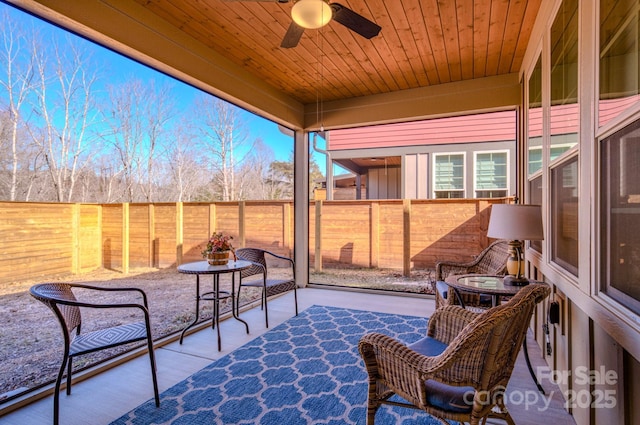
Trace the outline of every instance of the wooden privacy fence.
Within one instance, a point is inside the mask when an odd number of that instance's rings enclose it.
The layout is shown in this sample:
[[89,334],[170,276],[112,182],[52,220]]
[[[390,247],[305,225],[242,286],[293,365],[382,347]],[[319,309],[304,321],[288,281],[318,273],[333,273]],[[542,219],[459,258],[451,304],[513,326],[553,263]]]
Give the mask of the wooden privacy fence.
[[[201,259],[200,252],[212,232],[219,231],[232,236],[235,247],[252,246],[291,256],[293,248],[293,203],[289,201],[242,201],[235,202],[200,203],[78,204],[0,202],[0,234],[2,238],[0,265],[0,283],[83,273],[102,267],[127,273],[130,267],[146,267],[165,268]],[[310,263],[318,272],[324,267],[354,267],[399,269],[407,276],[411,269],[421,269],[433,267],[437,259],[468,260],[489,244],[486,236],[490,207],[494,203],[506,203],[508,199],[315,201],[310,203],[309,226]]]

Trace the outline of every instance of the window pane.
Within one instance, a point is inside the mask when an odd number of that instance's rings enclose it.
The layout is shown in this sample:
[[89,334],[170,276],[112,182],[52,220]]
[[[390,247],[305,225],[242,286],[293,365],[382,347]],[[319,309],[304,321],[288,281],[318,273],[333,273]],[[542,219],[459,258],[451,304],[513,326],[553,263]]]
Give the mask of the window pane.
[[557,167],[551,170],[552,202],[552,260],[577,276],[578,272],[578,158],[574,157]]
[[476,197],[492,197],[505,196],[507,187],[508,176],[507,175],[507,152],[490,152],[488,153],[480,153],[476,154],[476,158],[475,171]]
[[464,190],[464,157],[461,153],[454,155],[435,155],[435,190]]
[[[529,182],[529,203],[535,205],[543,205],[542,176],[538,176]],[[538,252],[542,252],[543,245],[541,241],[535,240],[537,241],[530,241],[530,247]]]
[[577,89],[578,77],[578,0],[564,0],[551,27],[551,83],[550,92],[551,98],[550,125],[551,147],[558,147],[555,151],[551,152],[550,160],[554,159],[563,152],[569,149],[577,143],[578,121]]
[[601,155],[601,239],[602,243],[601,252],[602,290],[634,311],[640,314],[640,120],[602,141],[600,149]]
[[638,53],[640,49],[639,19],[640,0],[600,0],[600,85],[599,124],[603,125],[619,114],[630,105],[638,101],[639,90],[639,57]]
[[435,198],[438,199],[461,198],[464,198],[464,192],[462,191],[437,191],[435,194]]
[[528,87],[529,91],[528,116],[528,150],[529,154],[528,165],[528,170],[530,175],[534,173],[542,168],[542,88],[542,73],[541,58],[539,57],[529,80]]

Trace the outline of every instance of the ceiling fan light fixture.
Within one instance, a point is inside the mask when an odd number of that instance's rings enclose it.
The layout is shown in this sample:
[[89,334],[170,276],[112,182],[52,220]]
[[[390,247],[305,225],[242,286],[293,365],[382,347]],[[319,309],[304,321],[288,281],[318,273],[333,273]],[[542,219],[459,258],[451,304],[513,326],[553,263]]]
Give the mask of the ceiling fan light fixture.
[[316,29],[328,24],[332,17],[332,10],[326,0],[298,0],[293,6],[291,10],[291,15],[294,22],[301,27],[308,29]]

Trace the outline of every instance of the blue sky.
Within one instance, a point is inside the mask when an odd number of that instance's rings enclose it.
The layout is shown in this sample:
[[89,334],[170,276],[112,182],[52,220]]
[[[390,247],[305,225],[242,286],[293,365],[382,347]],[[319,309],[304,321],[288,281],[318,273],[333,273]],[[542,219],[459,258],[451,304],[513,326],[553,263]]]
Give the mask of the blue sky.
[[[95,62],[104,67],[104,74],[108,75],[105,82],[121,82],[133,76],[144,81],[154,79],[159,86],[166,81],[170,81],[179,104],[185,105],[191,103],[199,90],[121,55],[96,44],[78,37],[90,52]],[[244,123],[248,128],[250,140],[260,139],[273,150],[276,160],[290,160],[293,148],[292,138],[280,132],[276,124],[240,108],[238,108]],[[8,11],[11,18],[34,26],[39,32],[46,34],[50,32],[59,33],[66,31],[12,7],[0,2],[0,12]],[[316,161],[322,166],[324,162],[324,156],[315,154]]]

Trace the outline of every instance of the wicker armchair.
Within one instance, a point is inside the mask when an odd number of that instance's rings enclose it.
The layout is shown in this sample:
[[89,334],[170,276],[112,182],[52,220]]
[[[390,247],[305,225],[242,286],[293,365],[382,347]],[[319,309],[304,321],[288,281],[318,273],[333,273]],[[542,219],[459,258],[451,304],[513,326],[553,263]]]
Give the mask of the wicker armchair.
[[[257,287],[262,289],[261,306],[265,312],[265,324],[268,329],[268,317],[267,298],[279,294],[292,290],[294,291],[295,314],[298,315],[297,294],[295,281],[293,277],[294,269],[294,263],[292,259],[275,254],[265,250],[254,248],[243,248],[236,250],[237,258],[252,262],[252,266],[241,271],[240,276],[240,282],[238,292],[238,301],[243,287]],[[289,264],[291,278],[277,279],[269,278],[267,264],[265,255],[269,255],[275,259],[284,260]],[[247,278],[261,274],[261,278],[252,280],[246,280]],[[240,306],[237,302],[235,306]]]
[[[509,248],[508,241],[504,240],[497,240],[491,244],[478,255],[473,261],[464,263],[447,261],[440,261],[436,263],[436,280],[431,282],[435,295],[436,309],[445,305],[458,304],[458,300],[453,289],[448,286],[444,281],[449,275],[474,274],[485,274],[502,276],[506,274],[506,265],[509,254]],[[466,306],[491,306],[491,298],[483,295],[460,291],[460,295],[463,301]]]
[[[53,423],[57,425],[59,421],[59,394],[62,378],[66,370],[66,394],[71,395],[72,371],[73,357],[133,342],[146,340],[150,360],[155,401],[156,406],[160,405],[155,361],[146,294],[142,290],[135,288],[108,288],[91,286],[82,284],[60,283],[46,283],[32,286],[30,290],[31,295],[51,309],[57,318],[63,330],[64,344],[64,356],[56,379],[54,397],[54,414]],[[119,317],[128,323],[89,332],[81,333],[82,323],[81,308],[106,309],[123,312]],[[142,299],[142,303],[137,302],[109,304],[78,301],[72,289],[82,290],[89,297],[90,293],[105,292],[135,292]],[[127,320],[136,309],[145,317],[143,321],[133,323]]]
[[[447,420],[476,424],[489,417],[498,417],[513,425],[513,421],[504,404],[504,393],[509,380],[519,351],[522,345],[536,304],[544,299],[550,292],[549,286],[542,284],[530,284],[522,289],[508,302],[482,313],[477,313],[454,306],[446,306],[436,311],[429,320],[427,337],[407,347],[389,336],[375,333],[367,334],[360,340],[359,347],[369,378],[367,425],[373,425],[377,409],[383,404],[399,405],[423,410],[448,425]],[[409,404],[389,399],[395,394],[405,399]]]

